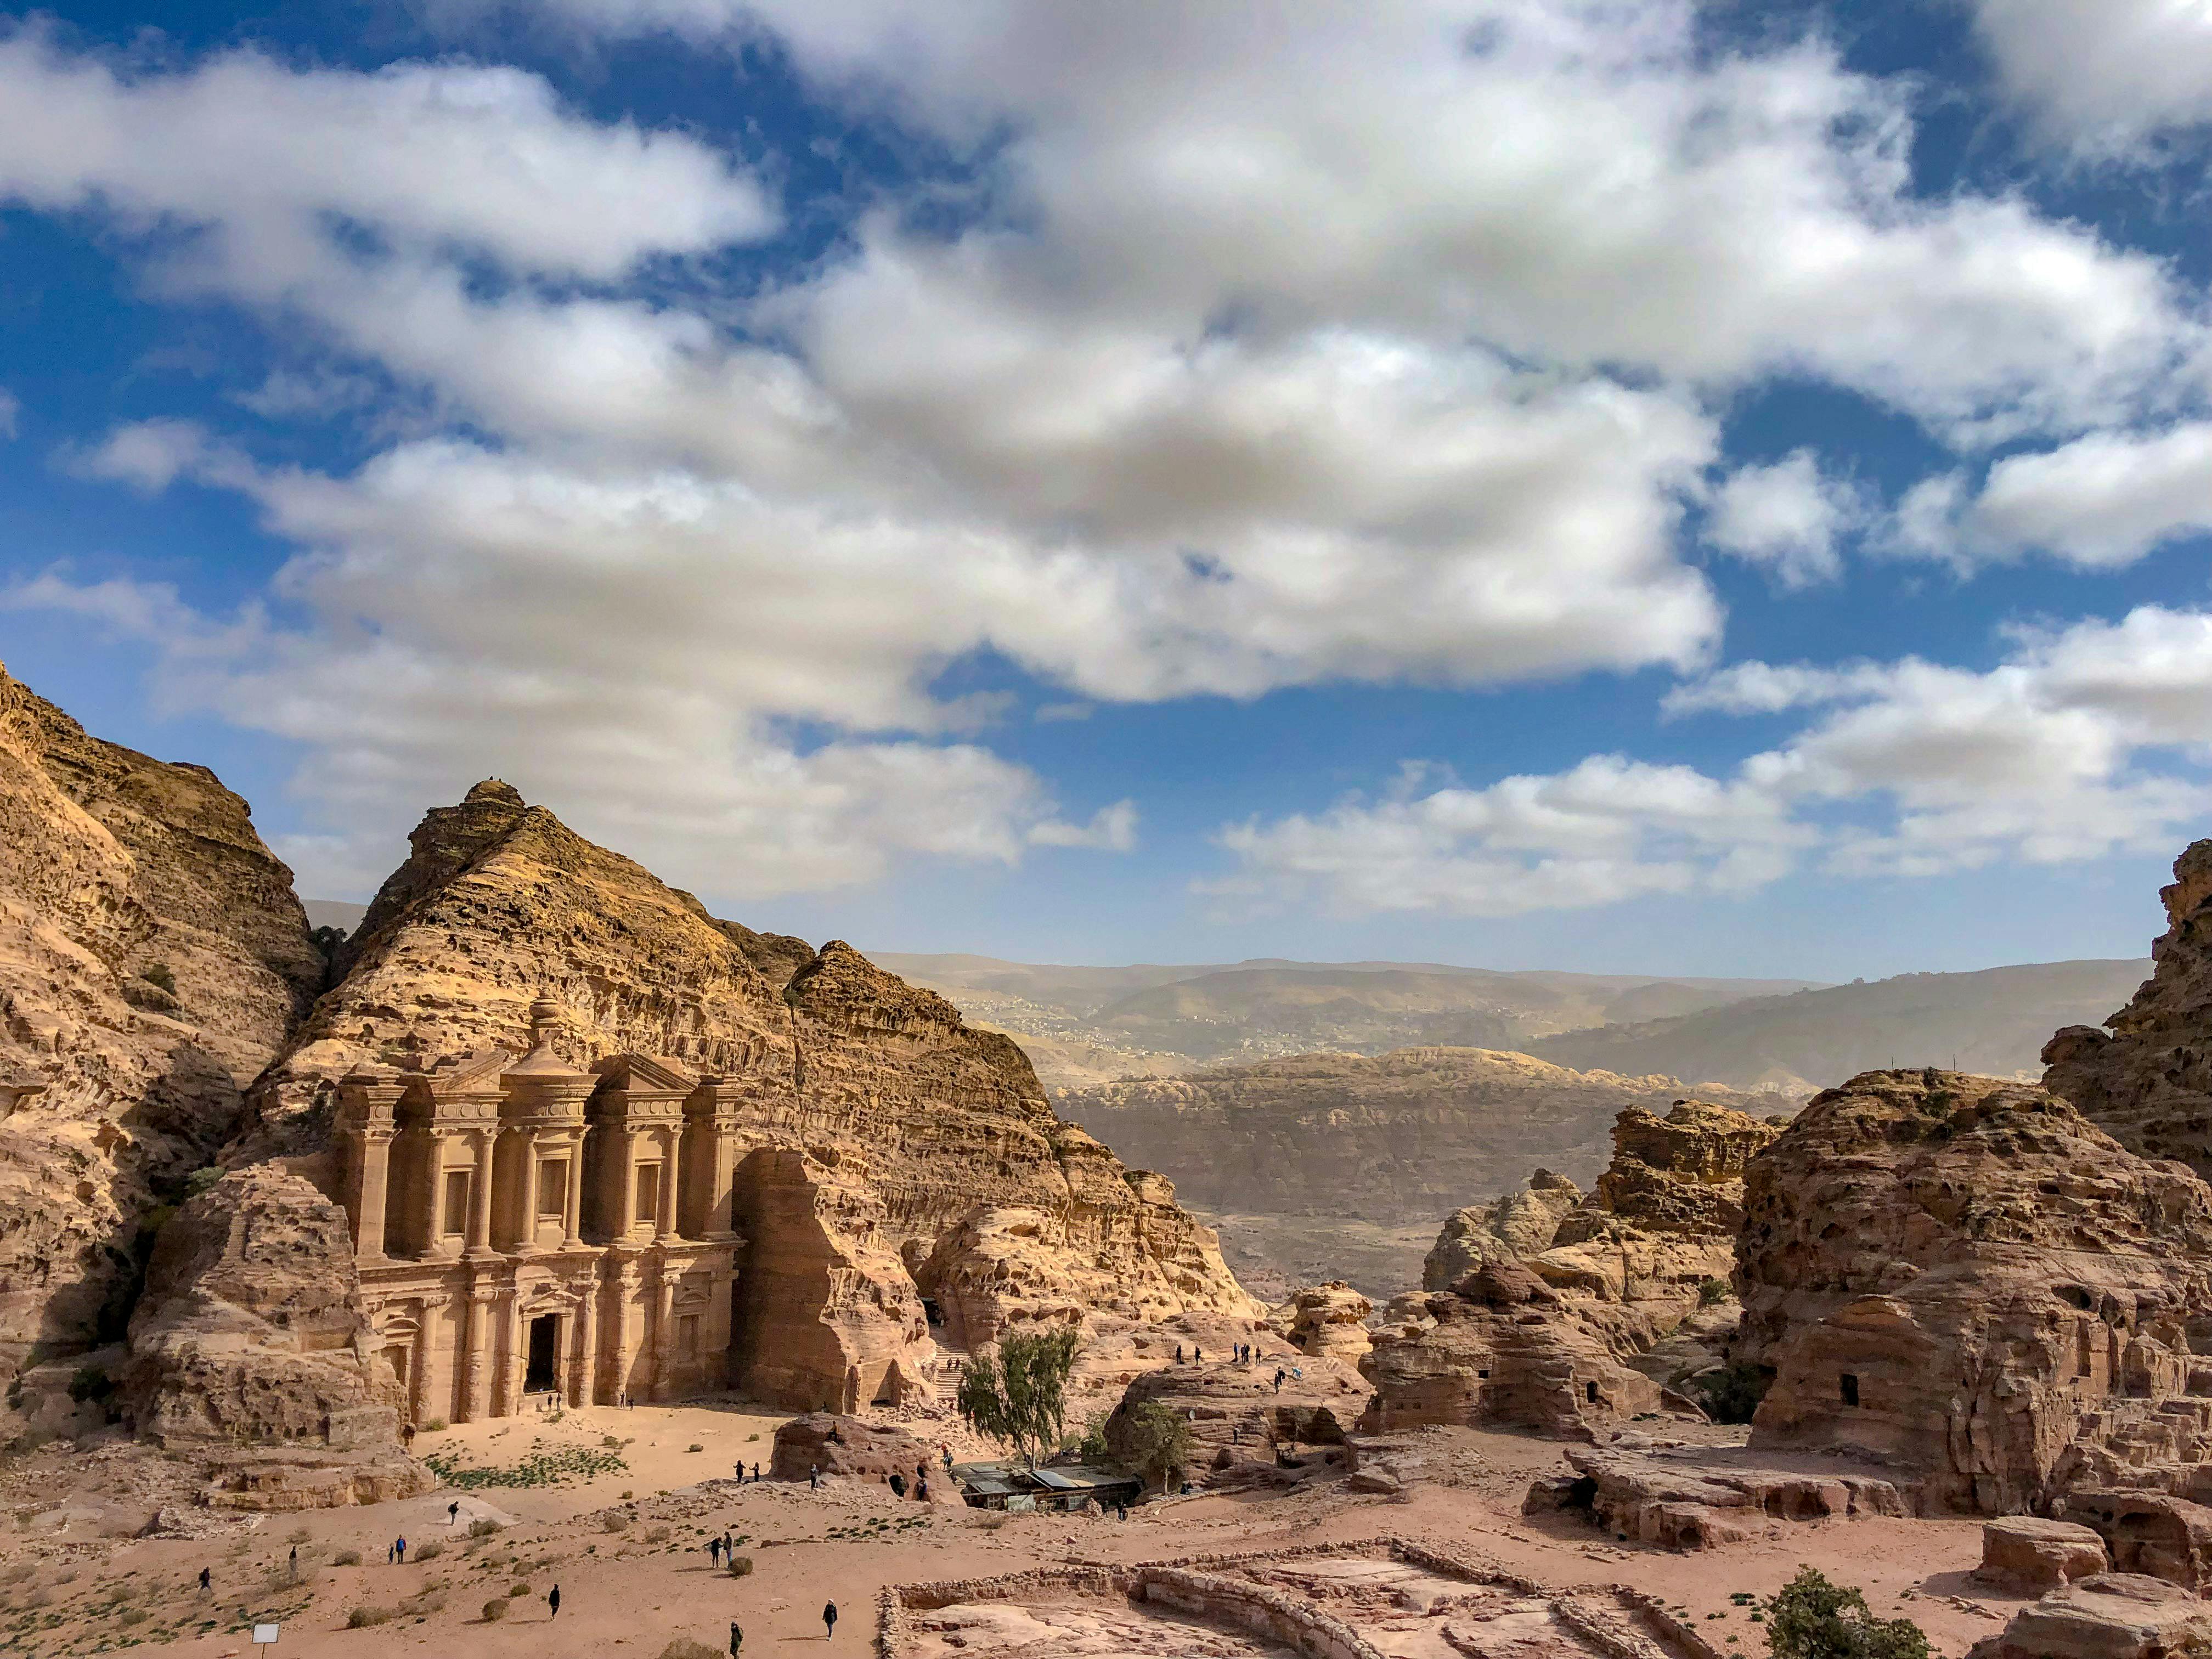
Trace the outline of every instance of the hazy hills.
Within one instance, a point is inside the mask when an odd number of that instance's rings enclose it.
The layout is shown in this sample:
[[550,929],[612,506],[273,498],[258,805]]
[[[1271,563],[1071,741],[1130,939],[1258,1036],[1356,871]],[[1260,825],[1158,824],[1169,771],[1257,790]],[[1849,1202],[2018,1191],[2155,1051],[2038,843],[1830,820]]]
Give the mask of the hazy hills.
[[1801,1093],[1834,1085],[1859,1072],[1887,1066],[1929,1064],[1996,1076],[2040,1077],[2039,1050],[2055,1030],[2067,1024],[2099,1024],[2128,1001],[2153,965],[2146,959],[2076,961],[1998,968],[1972,973],[1916,974],[1745,1000],[1679,1017],[1547,1036],[1528,1044],[1528,1052],[1565,1066],[1713,1080],[1741,1089],[1778,1089]]

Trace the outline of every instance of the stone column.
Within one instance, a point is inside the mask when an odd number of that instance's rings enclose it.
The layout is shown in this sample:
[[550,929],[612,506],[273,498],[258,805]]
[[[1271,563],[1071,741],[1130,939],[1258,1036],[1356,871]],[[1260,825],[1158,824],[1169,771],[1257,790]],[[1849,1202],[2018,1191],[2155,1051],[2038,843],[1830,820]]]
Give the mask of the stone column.
[[487,1372],[492,1323],[489,1305],[496,1292],[489,1285],[472,1285],[468,1287],[463,1334],[463,1368],[462,1413],[459,1420],[471,1421],[481,1419],[487,1413]]
[[476,1170],[471,1188],[466,1254],[472,1257],[485,1257],[492,1254],[489,1242],[493,1160],[495,1141],[494,1131],[481,1127],[471,1132],[476,1158]]
[[419,1427],[433,1415],[428,1409],[428,1396],[430,1350],[434,1337],[434,1310],[428,1297],[418,1299],[416,1304],[416,1335],[410,1352],[410,1376],[408,1381],[409,1420]]
[[520,1297],[518,1287],[507,1291],[496,1323],[505,1342],[497,1372],[498,1396],[495,1403],[495,1415],[512,1416],[520,1410],[527,1348],[520,1338]]
[[538,1179],[537,1136],[535,1129],[521,1128],[513,1131],[520,1146],[520,1175],[519,1184],[519,1205],[521,1211],[510,1248],[524,1254],[535,1249]]
[[428,1147],[425,1161],[425,1189],[420,1212],[424,1217],[422,1256],[430,1257],[444,1255],[442,1206],[445,1170],[445,1143],[443,1133],[434,1124],[426,1128]]
[[671,1264],[663,1258],[654,1306],[653,1374],[651,1397],[657,1401],[664,1401],[672,1397],[674,1341],[672,1306],[675,1286]]
[[580,1247],[580,1237],[583,1164],[583,1137],[580,1132],[569,1140],[564,1212],[564,1249],[572,1250]]
[[656,1241],[665,1243],[676,1236],[677,1138],[674,1129],[663,1129],[656,1137],[663,1153],[659,1174],[655,1233]]
[[612,1236],[617,1238],[627,1237],[635,1227],[635,1191],[638,1131],[626,1123],[620,1132],[620,1197],[617,1224],[612,1230]]
[[628,1388],[631,1358],[629,1317],[638,1276],[635,1263],[623,1262],[611,1281],[616,1301],[610,1315],[612,1323],[609,1346],[611,1362],[611,1390],[617,1395]]
[[356,1255],[364,1261],[384,1258],[390,1148],[394,1132],[389,1128],[372,1128],[363,1131],[363,1162],[358,1190],[356,1246]]
[[598,1305],[600,1291],[597,1262],[592,1263],[583,1283],[583,1292],[574,1321],[573,1335],[574,1351],[570,1357],[569,1404],[580,1408],[595,1403],[597,1374]]

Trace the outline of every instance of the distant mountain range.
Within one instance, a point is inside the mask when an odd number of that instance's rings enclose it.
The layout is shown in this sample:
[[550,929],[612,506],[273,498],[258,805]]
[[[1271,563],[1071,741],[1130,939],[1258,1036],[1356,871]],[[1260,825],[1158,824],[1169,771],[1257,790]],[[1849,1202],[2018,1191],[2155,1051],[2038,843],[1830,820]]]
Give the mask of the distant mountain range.
[[1549,1035],[1527,1044],[1527,1052],[1571,1069],[1670,1075],[1691,1082],[1711,1080],[1743,1090],[1776,1089],[1802,1095],[1837,1084],[1860,1072],[1894,1065],[1932,1065],[2000,1077],[2040,1078],[2039,1051],[2055,1030],[2068,1024],[2098,1025],[2127,1003],[2154,964],[2146,959],[2075,961],[1998,968],[1971,973],[1919,974],[1751,999],[1678,1017]]

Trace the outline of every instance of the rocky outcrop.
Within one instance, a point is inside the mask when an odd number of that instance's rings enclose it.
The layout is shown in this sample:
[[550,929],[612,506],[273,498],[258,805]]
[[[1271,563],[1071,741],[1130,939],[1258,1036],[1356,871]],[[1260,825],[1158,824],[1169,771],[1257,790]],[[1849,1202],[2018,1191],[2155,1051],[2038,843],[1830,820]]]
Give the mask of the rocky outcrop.
[[1777,1521],[1810,1522],[1858,1516],[1902,1516],[1909,1513],[1905,1498],[1893,1484],[1867,1472],[1831,1466],[1819,1470],[1772,1467],[1733,1449],[1702,1448],[1662,1451],[1607,1449],[1568,1450],[1571,1474],[1541,1477],[1533,1482],[1522,1508],[1524,1515],[1583,1512],[1604,1532],[1672,1549],[1698,1550],[1759,1537]]
[[2081,1024],[2057,1030],[2043,1051],[2045,1088],[2075,1104],[2085,1116],[2141,1158],[2176,1159],[2212,1181],[2212,840],[2195,842],[2175,860],[2173,883],[2161,890],[2169,927],[2152,946],[2153,970],[2128,1005],[2106,1020],[2106,1030]]
[[1146,1404],[1157,1401],[1189,1424],[1194,1447],[1190,1467],[1198,1470],[1220,1470],[1247,1463],[1271,1464],[1292,1447],[1340,1446],[1368,1405],[1373,1389],[1352,1366],[1335,1359],[1178,1364],[1148,1372],[1132,1382],[1104,1427],[1108,1446],[1115,1457],[1130,1460],[1133,1417]]
[[321,985],[324,969],[286,869],[254,832],[246,805],[200,766],[166,763],[97,738],[0,670],[0,1384],[13,1382],[33,1357],[77,1354],[121,1335],[155,1221],[240,1126],[241,1090],[282,1046]]
[[2100,1573],[2053,1592],[2015,1614],[2003,1632],[1974,1644],[1968,1659],[2167,1659],[2212,1651],[2212,1607],[2188,1591],[2157,1579],[2130,1573]]
[[1589,1438],[1594,1428],[1660,1409],[1661,1388],[1615,1358],[1623,1337],[1620,1311],[1571,1302],[1522,1265],[1493,1263],[1474,1270],[1450,1292],[1413,1294],[1395,1299],[1373,1333],[1373,1349],[1359,1367],[1376,1392],[1360,1426],[1367,1432],[1384,1433],[1431,1424],[1522,1427],[1562,1437]]
[[210,1500],[230,1507],[290,1509],[407,1497],[434,1484],[399,1447],[401,1387],[373,1350],[362,1314],[347,1214],[303,1178],[266,1164],[234,1170],[188,1203],[161,1231],[149,1267],[144,1297],[130,1326],[131,1358],[122,1376],[121,1407],[143,1439],[216,1465]]
[[813,1475],[882,1484],[896,1474],[908,1485],[910,1495],[916,1490],[918,1468],[932,1474],[932,1498],[959,1503],[957,1488],[949,1478],[939,1480],[944,1469],[939,1447],[900,1427],[870,1424],[848,1415],[812,1412],[788,1419],[775,1431],[769,1475],[781,1480],[806,1481]]
[[1983,1559],[1975,1576],[1988,1583],[2016,1593],[2039,1595],[2086,1577],[2108,1571],[2112,1565],[2104,1540],[2095,1529],[2075,1522],[2029,1516],[2008,1516],[1986,1522],[1983,1530]]
[[[1135,1161],[1173,1173],[1185,1200],[1209,1212],[1355,1215],[1370,1222],[1414,1223],[1446,1212],[1472,1194],[1497,1190],[1498,1172],[1546,1165],[1580,1182],[1595,1176],[1607,1158],[1607,1127],[1631,1104],[1661,1111],[1687,1091],[1675,1079],[1575,1072],[1518,1054],[1481,1048],[1421,1047],[1379,1054],[1309,1054],[1247,1066],[1223,1066],[1178,1078],[1134,1079],[1062,1094],[1060,1109]],[[1750,1107],[1754,1098],[1722,1092],[1721,1103]]]
[[1868,1073],[1816,1097],[1748,1171],[1738,1278],[1746,1310],[1735,1358],[1773,1374],[1754,1419],[1753,1445],[1869,1450],[1917,1474],[1926,1505],[1996,1514],[2046,1506],[2069,1489],[2191,1487],[2203,1451],[2212,1364],[2192,1352],[2212,1310],[2212,1190],[2181,1166],[2136,1158],[2053,1095],[2021,1085],[1929,1070]]
[[1477,1267],[1492,1262],[1521,1261],[1550,1249],[1563,1222],[1583,1201],[1583,1189],[1565,1177],[1540,1168],[1532,1175],[1526,1188],[1484,1205],[1462,1207],[1449,1216],[1423,1264],[1422,1288],[1430,1291],[1444,1291]]
[[1284,1326],[1287,1340],[1303,1354],[1340,1361],[1355,1366],[1373,1348],[1366,1322],[1374,1311],[1370,1300],[1341,1281],[1332,1281],[1328,1284],[1304,1288],[1292,1298]]
[[967,1224],[978,1211],[1025,1213],[1026,1285],[1070,1288],[1091,1312],[1150,1319],[1200,1309],[1249,1316],[1260,1311],[1223,1266],[1213,1236],[1178,1207],[1165,1180],[1127,1168],[1093,1138],[1054,1116],[1021,1052],[1006,1036],[970,1028],[945,999],[885,974],[841,941],[799,958],[799,943],[721,921],[632,861],[586,841],[505,784],[489,780],[417,827],[410,859],[386,883],[344,949],[342,975],[255,1092],[257,1152],[319,1155],[335,1080],[364,1062],[422,1069],[452,1054],[521,1043],[533,998],[550,997],[563,1013],[550,1048],[574,1068],[619,1052],[663,1055],[719,1084],[735,1105],[738,1166],[734,1224],[749,1243],[741,1262],[738,1383],[762,1398],[801,1407],[859,1408],[908,1389],[930,1346],[912,1273],[956,1234],[939,1268],[978,1337],[994,1333],[1022,1304],[989,1270],[1012,1228]]

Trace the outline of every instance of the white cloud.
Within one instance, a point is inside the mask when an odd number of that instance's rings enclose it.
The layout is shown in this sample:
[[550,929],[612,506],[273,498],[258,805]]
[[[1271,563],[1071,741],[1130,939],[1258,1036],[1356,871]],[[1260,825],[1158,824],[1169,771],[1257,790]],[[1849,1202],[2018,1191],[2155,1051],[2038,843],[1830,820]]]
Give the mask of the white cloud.
[[2123,156],[2154,137],[2212,122],[2212,9],[2198,0],[1972,0],[1975,23],[2007,93],[2027,109],[2051,136],[2093,156]]
[[1800,587],[1837,579],[1843,572],[1838,538],[1862,526],[1869,514],[1861,495],[1849,483],[1825,476],[1811,450],[1800,448],[1776,464],[1743,466],[1730,473],[1714,492],[1705,533],[1713,545],[1745,560],[1769,567],[1784,587]]
[[1133,802],[1125,799],[1098,811],[1085,826],[1049,822],[1031,828],[1028,837],[1032,844],[1065,848],[1079,848],[1126,852],[1134,849],[1139,814]]
[[1723,891],[1756,886],[1808,864],[1844,876],[1932,876],[2007,860],[2049,865],[2163,848],[2212,810],[2212,613],[2145,606],[2115,624],[2097,621],[2020,635],[2004,664],[1980,674],[1912,659],[1836,668],[1741,664],[1670,699],[1672,710],[1769,714],[1798,708],[1821,712],[1781,746],[1751,756],[1727,778],[1600,756],[1554,776],[1510,778],[1485,789],[1446,788],[1229,829],[1221,840],[1242,860],[1249,889],[1280,896],[1315,893],[1350,911],[1431,908],[1477,915],[1609,903],[1641,894]]
[[0,388],[0,439],[13,439],[17,434],[21,408],[21,400],[15,395],[3,388]]

